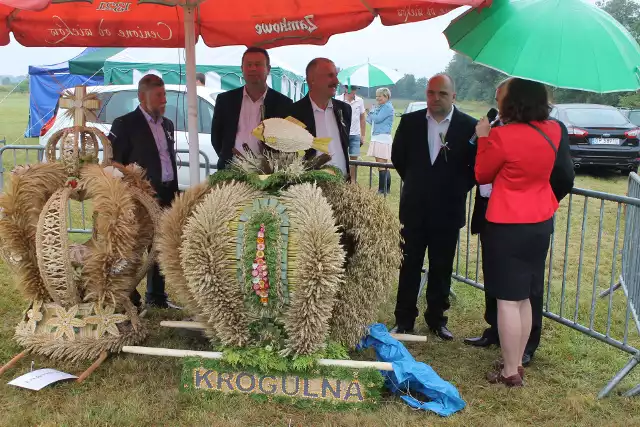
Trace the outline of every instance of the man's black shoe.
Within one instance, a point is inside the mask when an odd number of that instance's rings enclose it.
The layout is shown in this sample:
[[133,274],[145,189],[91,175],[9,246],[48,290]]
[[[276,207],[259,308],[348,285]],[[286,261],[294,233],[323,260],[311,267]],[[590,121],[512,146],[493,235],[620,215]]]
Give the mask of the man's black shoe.
[[522,366],[525,367],[529,366],[532,362],[533,358],[533,354],[530,354],[525,352],[523,355],[522,360]]
[[470,345],[476,347],[482,347],[482,348],[497,344],[497,341],[483,336],[478,337],[466,338],[463,340],[464,344]]
[[399,326],[394,326],[389,332],[389,333],[394,334],[414,334],[414,329],[412,328],[407,328]]
[[450,332],[446,326],[440,326],[438,327],[431,327],[429,328],[435,335],[441,339],[446,341],[450,341],[454,339],[454,335]]
[[169,309],[182,310],[182,307],[180,307],[168,300],[161,302],[147,302],[146,306],[151,307],[165,309]]

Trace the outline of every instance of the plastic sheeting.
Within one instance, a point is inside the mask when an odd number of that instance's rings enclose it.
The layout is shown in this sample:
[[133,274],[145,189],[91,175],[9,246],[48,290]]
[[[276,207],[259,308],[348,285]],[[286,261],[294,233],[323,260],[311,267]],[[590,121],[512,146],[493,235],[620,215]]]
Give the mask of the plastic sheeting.
[[[381,371],[385,378],[385,385],[394,393],[399,395],[410,407],[431,411],[441,416],[450,416],[467,406],[455,386],[439,377],[433,369],[425,363],[417,362],[403,344],[390,335],[385,325],[378,323],[369,326],[369,335],[362,339],[359,348],[374,348],[378,361],[390,362],[393,366],[393,372]],[[424,395],[429,401],[420,401],[415,396],[419,393]]]

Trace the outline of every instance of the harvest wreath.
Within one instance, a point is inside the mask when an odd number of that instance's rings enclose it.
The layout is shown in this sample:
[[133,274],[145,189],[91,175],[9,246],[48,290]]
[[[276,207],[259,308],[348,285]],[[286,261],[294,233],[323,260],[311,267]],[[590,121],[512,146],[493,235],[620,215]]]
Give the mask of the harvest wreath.
[[[253,132],[267,145],[262,156],[247,151],[234,159],[228,168],[212,175],[207,183],[192,187],[177,197],[160,222],[157,239],[159,265],[172,288],[195,316],[195,322],[161,322],[163,326],[201,329],[220,352],[200,352],[127,346],[122,351],[143,354],[204,357],[223,360],[188,366],[189,389],[198,389],[203,384],[217,386],[209,388],[220,391],[232,374],[238,382],[224,390],[260,392],[260,379],[247,373],[252,367],[250,358],[231,363],[224,354],[242,354],[247,351],[277,360],[264,375],[275,371],[286,375],[279,382],[295,388],[296,380],[285,374],[295,374],[296,361],[307,360],[316,369],[317,361],[349,370],[352,381],[354,369],[365,366],[390,370],[389,363],[323,359],[328,347],[341,346],[346,350],[355,348],[367,331],[367,326],[375,322],[378,308],[388,294],[401,262],[399,221],[384,200],[371,190],[346,183],[339,169],[325,165],[330,158],[327,154],[311,157],[303,154],[311,147],[322,149],[324,141],[314,139],[296,120],[267,119]],[[316,391],[297,397],[310,397],[336,390],[320,380],[315,382]],[[215,382],[201,375],[214,370]],[[374,388],[383,385],[381,380],[371,381]],[[354,401],[350,392],[343,403]],[[376,393],[368,389],[364,394],[372,396]]]
[[[0,255],[15,275],[17,284],[30,303],[16,329],[14,338],[25,350],[0,369],[1,374],[29,351],[56,359],[78,360],[99,358],[92,370],[111,352],[119,352],[122,346],[140,343],[147,335],[136,307],[130,301],[130,294],[145,274],[154,258],[153,240],[160,211],[149,183],[145,179],[143,170],[135,165],[126,167],[110,165],[111,147],[108,139],[97,129],[84,127],[84,113],[98,106],[97,100],[79,87],[74,96],[68,93],[62,100],[75,100],[71,112],[76,118],[75,126],[56,133],[46,146],[47,162],[13,169],[10,187],[0,197],[0,243],[3,248]],[[93,203],[93,234],[84,243],[70,242],[67,233],[71,201],[88,201]],[[104,159],[101,165],[97,165],[99,142],[103,149]]]

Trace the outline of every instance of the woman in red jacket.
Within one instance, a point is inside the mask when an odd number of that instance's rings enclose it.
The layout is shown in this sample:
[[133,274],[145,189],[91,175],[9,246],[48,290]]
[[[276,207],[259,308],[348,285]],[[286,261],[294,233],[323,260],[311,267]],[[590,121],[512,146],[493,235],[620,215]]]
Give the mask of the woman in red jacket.
[[540,83],[514,78],[509,82],[506,95],[499,106],[501,120],[506,125],[491,129],[487,118],[481,120],[477,126],[478,148],[475,169],[476,178],[479,184],[494,184],[486,213],[487,224],[482,239],[485,257],[483,264],[485,280],[485,292],[498,300],[498,326],[503,362],[497,372],[488,373],[489,382],[521,387],[524,373],[521,361],[531,329],[532,315],[529,298],[530,290],[543,289],[545,263],[553,227],[553,216],[559,205],[549,182],[562,134],[559,122],[549,120],[549,102],[545,87]]

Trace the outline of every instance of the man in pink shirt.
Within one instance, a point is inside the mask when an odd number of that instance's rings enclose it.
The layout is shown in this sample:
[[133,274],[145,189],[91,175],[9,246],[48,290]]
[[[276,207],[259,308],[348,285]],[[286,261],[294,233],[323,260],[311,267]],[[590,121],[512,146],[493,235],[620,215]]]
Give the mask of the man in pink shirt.
[[271,67],[268,52],[262,48],[250,47],[244,53],[242,59],[242,73],[246,84],[242,87],[222,93],[217,96],[212,123],[211,138],[213,147],[219,157],[217,169],[224,169],[234,155],[242,154],[247,149],[257,154],[262,153],[262,145],[251,133],[259,124],[264,119],[276,117],[284,118],[289,107],[293,101],[286,96],[268,87],[267,80]]
[[[150,74],[143,77],[138,84],[138,96],[140,104],[134,111],[114,120],[109,136],[113,150],[113,161],[125,165],[135,163],[146,170],[146,176],[156,192],[156,199],[162,207],[170,206],[178,190],[174,132],[174,124],[164,115],[167,102],[164,82],[160,77]],[[165,290],[165,281],[156,263],[150,268],[147,278],[146,304],[163,308],[179,308],[169,302]],[[132,295],[132,302],[139,306],[142,299],[136,290]]]

